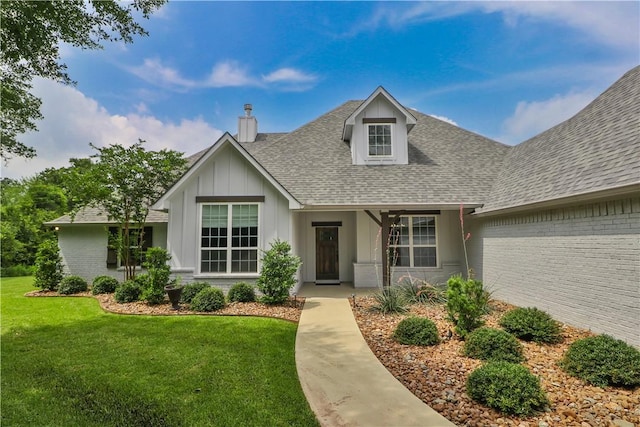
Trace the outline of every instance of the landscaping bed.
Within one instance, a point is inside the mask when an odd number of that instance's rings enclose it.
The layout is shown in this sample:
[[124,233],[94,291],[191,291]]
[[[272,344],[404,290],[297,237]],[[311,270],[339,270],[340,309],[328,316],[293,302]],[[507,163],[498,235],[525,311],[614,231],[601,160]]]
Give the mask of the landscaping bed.
[[[524,364],[534,375],[538,376],[550,402],[549,408],[545,412],[526,418],[505,415],[472,401],[466,393],[466,378],[482,362],[462,355],[463,342],[452,333],[453,326],[447,319],[446,308],[442,305],[412,305],[409,313],[402,315],[386,315],[369,311],[374,302],[373,297],[359,297],[353,310],[356,320],[365,339],[374,353],[387,369],[413,393],[434,409],[459,426],[516,426],[520,427],[571,426],[589,427],[602,426],[640,426],[640,389],[632,390],[611,387],[603,388],[592,386],[565,373],[557,364],[571,343],[578,339],[594,335],[590,332],[562,324],[563,343],[558,344],[539,344],[521,341],[526,359]],[[434,321],[443,340],[439,345],[425,347],[399,344],[392,337],[393,332],[400,321],[410,315],[426,317]],[[491,301],[492,312],[484,318],[487,326],[499,328],[498,321],[503,314],[514,307],[500,301]]]

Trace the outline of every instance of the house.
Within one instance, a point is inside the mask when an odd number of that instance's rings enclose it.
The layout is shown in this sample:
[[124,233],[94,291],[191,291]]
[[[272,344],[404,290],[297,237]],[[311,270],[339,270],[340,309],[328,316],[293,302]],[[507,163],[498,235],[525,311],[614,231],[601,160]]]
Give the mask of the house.
[[[191,157],[189,170],[155,203],[149,231],[155,246],[164,246],[171,254],[172,271],[187,281],[206,281],[225,286],[241,280],[254,280],[259,275],[261,251],[276,239],[287,240],[303,263],[298,282],[322,284],[350,282],[357,288],[399,282],[405,275],[437,283],[466,270],[459,218],[462,205],[469,242],[469,260],[477,276],[488,284],[496,297],[524,306],[538,306],[562,321],[617,336],[640,346],[640,66],[629,72],[573,118],[513,148],[403,106],[381,86],[364,101],[349,101],[289,133],[260,133],[250,105],[245,105],[245,115],[239,118],[237,136],[226,133],[209,148]],[[72,222],[65,216],[47,224],[59,227],[59,242],[68,271],[88,277],[117,272],[117,263],[108,259],[108,222],[95,211],[88,211]]]

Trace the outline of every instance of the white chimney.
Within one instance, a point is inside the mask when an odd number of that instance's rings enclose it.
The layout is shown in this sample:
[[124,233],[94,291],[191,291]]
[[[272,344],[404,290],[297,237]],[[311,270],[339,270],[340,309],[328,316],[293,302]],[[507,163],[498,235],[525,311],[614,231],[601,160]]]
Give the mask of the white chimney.
[[241,116],[238,120],[238,141],[242,143],[249,142],[255,142],[256,137],[257,133],[257,119],[251,115],[252,109],[252,104],[245,104],[244,106],[245,116]]

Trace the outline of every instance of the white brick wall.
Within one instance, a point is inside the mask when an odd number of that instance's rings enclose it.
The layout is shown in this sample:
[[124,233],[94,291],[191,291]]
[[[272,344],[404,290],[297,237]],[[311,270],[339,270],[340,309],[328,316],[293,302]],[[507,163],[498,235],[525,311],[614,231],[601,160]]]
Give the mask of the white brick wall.
[[548,210],[527,214],[474,220],[471,230],[473,236],[469,243],[472,265],[477,274],[494,292],[495,297],[520,306],[535,306],[549,313],[558,320],[600,333],[606,333],[640,347],[640,197]]

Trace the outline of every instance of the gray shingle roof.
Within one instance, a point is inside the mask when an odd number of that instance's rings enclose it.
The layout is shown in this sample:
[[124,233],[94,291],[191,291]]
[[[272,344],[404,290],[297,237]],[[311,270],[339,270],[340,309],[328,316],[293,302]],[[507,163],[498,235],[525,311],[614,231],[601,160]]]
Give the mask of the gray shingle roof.
[[435,204],[483,202],[489,192],[509,147],[429,116],[413,111],[418,123],[409,134],[409,164],[377,166],[353,165],[349,145],[341,139],[345,120],[363,101],[348,101],[337,108],[292,132],[263,143],[242,144],[300,203],[313,206],[334,205]]
[[[45,223],[45,225],[56,226],[54,225],[71,224],[114,224],[117,222],[108,220],[107,214],[98,208],[90,207],[82,209],[78,212],[74,220],[72,222],[70,215],[64,215],[51,221]],[[164,212],[154,211],[150,211],[146,223],[164,223],[168,222],[168,214]]]
[[604,190],[640,183],[640,66],[629,71],[595,100],[572,118],[514,147],[507,155],[504,167],[501,171],[482,211],[484,212]]

